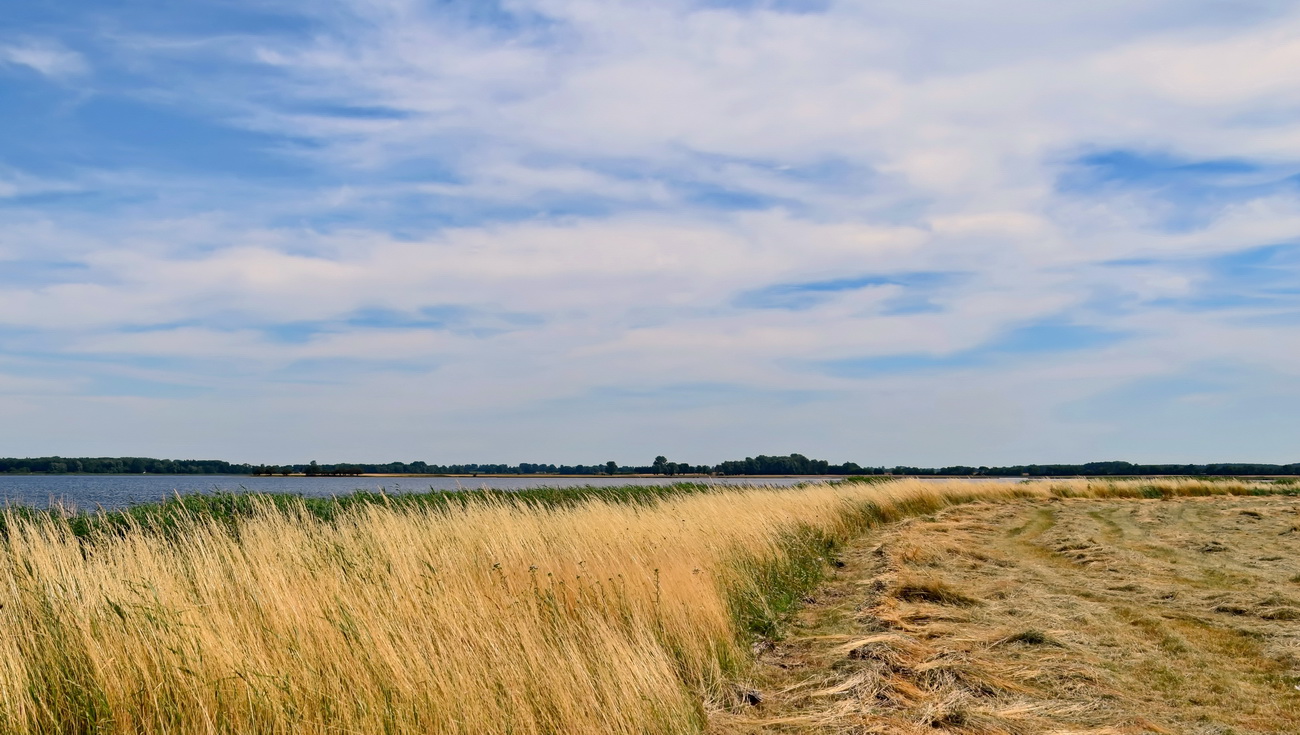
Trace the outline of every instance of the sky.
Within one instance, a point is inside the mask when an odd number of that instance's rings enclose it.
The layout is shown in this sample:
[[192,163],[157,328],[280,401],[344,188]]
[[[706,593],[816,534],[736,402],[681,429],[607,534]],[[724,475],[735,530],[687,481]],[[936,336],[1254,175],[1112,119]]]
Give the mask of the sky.
[[983,465],[1125,459],[1138,462],[1300,462],[1300,3],[1268,0],[873,0],[425,0],[64,1],[0,6],[0,455],[204,457],[259,463],[360,461],[648,463],[656,454],[690,464],[789,452],[868,465]]

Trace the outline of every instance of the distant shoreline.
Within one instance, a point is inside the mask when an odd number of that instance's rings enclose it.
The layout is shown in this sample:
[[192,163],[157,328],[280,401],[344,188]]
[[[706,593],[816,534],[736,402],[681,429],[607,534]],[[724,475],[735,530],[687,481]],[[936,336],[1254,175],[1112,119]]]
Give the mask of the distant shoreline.
[[0,472],[0,477],[40,476],[45,477],[69,476],[92,477],[134,477],[144,475],[159,477],[218,477],[330,479],[401,478],[470,478],[567,479],[726,479],[740,478],[777,479],[801,478],[834,480],[849,477],[910,478],[917,479],[1034,480],[1096,479],[1153,479],[1190,478],[1211,480],[1240,478],[1259,479],[1296,479],[1298,475],[1284,474],[1234,474],[1212,475],[1142,474],[1044,475],[878,474],[870,473],[849,475],[833,474],[817,475],[795,474],[680,474],[670,475],[648,474],[575,474],[471,473],[367,473],[350,475],[292,473],[288,474],[206,473],[124,473],[64,472],[59,473],[37,472]]

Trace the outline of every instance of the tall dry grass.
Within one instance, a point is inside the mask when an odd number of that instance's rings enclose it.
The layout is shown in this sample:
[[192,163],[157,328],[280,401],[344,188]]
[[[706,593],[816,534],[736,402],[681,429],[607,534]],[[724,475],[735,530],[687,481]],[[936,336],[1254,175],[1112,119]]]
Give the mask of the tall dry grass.
[[735,489],[628,504],[589,501],[554,508],[487,497],[439,508],[356,506],[326,522],[304,510],[271,506],[233,526],[198,516],[167,532],[137,526],[81,540],[63,522],[8,514],[0,547],[0,731],[15,733],[697,733],[706,709],[747,662],[746,627],[763,632],[785,599],[816,579],[831,545],[878,523],[960,502],[1014,497],[1167,495],[1263,492],[1262,484],[1182,481],[1028,483],[908,482]]

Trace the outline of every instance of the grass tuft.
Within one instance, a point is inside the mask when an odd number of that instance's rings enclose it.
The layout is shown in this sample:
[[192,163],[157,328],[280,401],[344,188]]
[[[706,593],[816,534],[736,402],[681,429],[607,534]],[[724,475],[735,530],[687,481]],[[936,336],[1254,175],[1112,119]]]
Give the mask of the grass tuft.
[[892,595],[906,601],[913,602],[926,602],[936,604],[966,607],[977,605],[980,601],[959,591],[943,580],[938,578],[912,577],[898,583],[893,588]]
[[1064,647],[1062,643],[1040,630],[1034,629],[1029,629],[1016,633],[1003,639],[998,642],[1004,644],[1015,643],[1033,646],[1041,646]]

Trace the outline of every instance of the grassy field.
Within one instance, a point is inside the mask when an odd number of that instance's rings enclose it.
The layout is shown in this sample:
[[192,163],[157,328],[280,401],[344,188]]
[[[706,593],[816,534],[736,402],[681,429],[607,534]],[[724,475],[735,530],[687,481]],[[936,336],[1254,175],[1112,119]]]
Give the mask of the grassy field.
[[0,527],[0,731],[18,733],[695,733],[752,696],[735,684],[752,676],[754,641],[779,638],[783,619],[829,572],[842,545],[873,526],[971,501],[1044,501],[1068,497],[1125,498],[1270,494],[1293,486],[1227,481],[1178,481],[989,483],[901,481],[780,488],[709,488],[701,486],[358,498],[336,501],[237,496],[181,499],[165,505],[91,517],[10,510]]
[[714,713],[713,733],[896,733],[1156,735],[1284,735],[1300,731],[1300,515],[1299,499],[1276,496],[1158,500],[1107,500],[1015,501],[955,508],[884,528],[842,555],[846,564],[797,615],[788,638],[763,654],[750,676],[764,705]]

